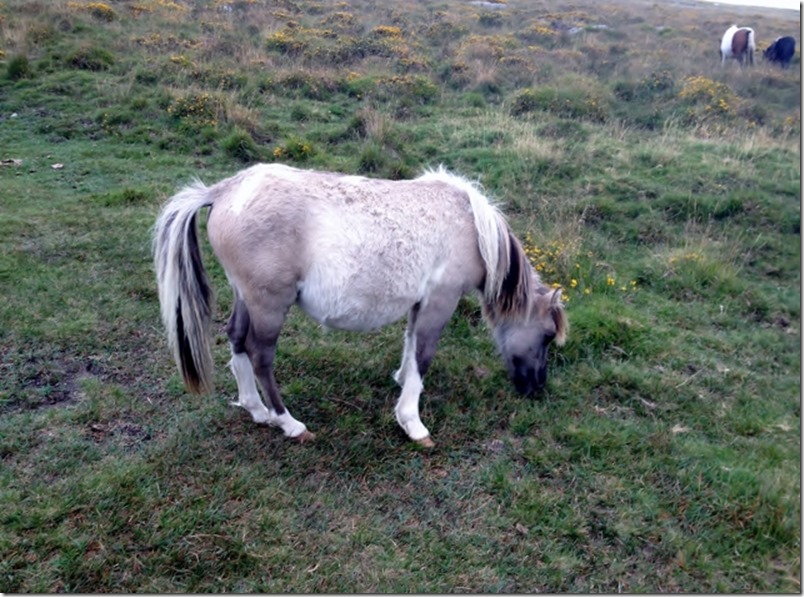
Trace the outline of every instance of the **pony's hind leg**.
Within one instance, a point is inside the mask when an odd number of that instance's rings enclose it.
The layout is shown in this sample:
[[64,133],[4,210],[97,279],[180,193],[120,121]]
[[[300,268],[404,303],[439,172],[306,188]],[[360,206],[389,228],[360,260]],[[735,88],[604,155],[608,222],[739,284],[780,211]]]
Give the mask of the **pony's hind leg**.
[[[269,407],[264,404],[258,393],[255,372],[248,345],[255,346],[248,309],[242,300],[236,299],[235,306],[227,327],[232,355],[229,365],[235,377],[238,388],[238,401],[231,404],[247,409],[255,422],[280,427],[287,437],[299,438],[301,442],[314,436],[306,430],[306,426],[293,418],[279,399],[280,409],[275,409],[273,399]],[[269,367],[271,381],[268,382],[278,394],[272,371],[273,354]],[[261,348],[251,348],[252,353],[260,352]]]
[[250,325],[250,317],[244,302],[240,299],[236,299],[233,311],[227,326],[227,333],[229,337],[232,356],[229,366],[235,378],[238,389],[238,398],[232,405],[239,406],[247,410],[255,422],[268,424],[276,418],[276,414],[273,410],[266,407],[259,395],[252,365],[245,348],[245,343]]

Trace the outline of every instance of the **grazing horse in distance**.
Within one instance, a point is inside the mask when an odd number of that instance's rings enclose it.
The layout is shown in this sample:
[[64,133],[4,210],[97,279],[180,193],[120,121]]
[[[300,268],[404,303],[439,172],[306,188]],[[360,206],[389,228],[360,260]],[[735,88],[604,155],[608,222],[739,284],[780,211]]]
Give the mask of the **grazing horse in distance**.
[[755,38],[753,29],[745,27],[740,28],[736,25],[732,25],[724,34],[722,38],[720,47],[721,65],[724,65],[728,58],[733,58],[737,60],[740,65],[746,64],[753,65],[753,57],[755,50]]
[[[428,448],[434,444],[419,415],[419,397],[440,335],[464,294],[479,293],[484,315],[518,392],[533,395],[545,385],[549,345],[562,345],[569,329],[559,290],[543,285],[502,213],[481,192],[480,187],[441,168],[409,181],[392,181],[297,169],[278,164],[259,164],[209,187],[198,181],[181,190],[165,204],[154,226],[154,259],[162,317],[169,344],[188,390],[199,394],[212,390],[212,355],[209,329],[213,313],[213,295],[201,258],[197,227],[198,212],[208,206],[207,232],[210,244],[234,291],[233,310],[227,328],[231,352],[230,366],[238,386],[238,405],[249,411],[254,421],[280,427],[286,436],[302,441],[313,437],[304,424],[292,417],[284,405],[273,373],[277,340],[289,309],[295,304],[323,326],[350,331],[371,331],[408,316],[401,365],[393,376],[402,388],[395,410],[397,422],[411,439]],[[258,394],[259,382],[265,401]]]
[[770,62],[778,62],[783,70],[788,67],[795,53],[795,38],[788,36],[778,38],[764,51],[763,56]]

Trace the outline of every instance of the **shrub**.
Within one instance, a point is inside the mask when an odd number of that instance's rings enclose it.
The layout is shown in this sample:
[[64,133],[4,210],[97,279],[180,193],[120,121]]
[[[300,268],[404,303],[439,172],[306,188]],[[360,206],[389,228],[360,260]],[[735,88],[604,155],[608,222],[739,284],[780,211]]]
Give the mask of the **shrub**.
[[624,121],[646,130],[655,130],[661,128],[666,119],[665,111],[671,109],[674,104],[672,100],[675,84],[671,75],[666,70],[651,74],[640,81],[619,81],[615,83],[612,90],[615,97],[619,100],[613,108],[613,113]]
[[116,19],[117,16],[114,10],[106,4],[101,2],[92,2],[84,7],[93,17],[99,20],[110,22]]
[[334,26],[342,28],[350,28],[359,24],[359,21],[354,14],[344,11],[337,11],[327,16],[323,21],[323,24],[330,26]]
[[380,25],[373,28],[370,33],[370,36],[375,38],[402,39],[402,32],[399,27],[393,26]]
[[222,90],[232,90],[244,88],[248,79],[243,75],[230,70],[224,70],[213,68],[193,68],[190,73],[190,77],[200,85],[210,88]]
[[729,118],[733,116],[740,100],[726,83],[718,82],[703,76],[691,76],[684,79],[681,91],[678,94],[678,98],[684,101],[687,105],[687,113],[690,123],[699,123],[717,119]]
[[482,94],[475,92],[471,92],[464,94],[463,99],[466,104],[471,107],[481,109],[487,107],[487,103],[485,98]]
[[469,67],[465,62],[459,61],[447,61],[440,66],[438,70],[439,80],[446,84],[453,89],[459,89],[466,88],[469,84],[471,80],[470,78]]
[[198,94],[192,94],[174,99],[167,108],[167,112],[174,118],[181,121],[193,121],[195,124],[204,126],[209,125],[213,126],[217,125],[218,118],[217,117],[219,105],[216,99],[207,93],[202,93]]
[[311,113],[307,106],[303,104],[294,104],[291,109],[290,114],[290,119],[296,122],[305,122],[311,119]]
[[237,127],[233,132],[222,141],[221,145],[223,150],[232,157],[245,163],[258,161],[263,157],[259,147],[250,134],[246,131]]
[[6,72],[7,78],[11,80],[18,80],[32,77],[33,73],[27,56],[22,55],[15,56],[8,62]]
[[338,39],[334,45],[320,48],[313,56],[328,64],[354,63],[370,56],[389,58],[396,54],[397,39],[389,36],[371,35],[362,37],[355,37],[345,36]]
[[65,60],[67,65],[80,70],[99,71],[105,70],[114,64],[114,56],[110,51],[94,46],[84,46],[74,50],[66,56]]
[[293,34],[293,30],[285,29],[274,33],[269,36],[266,41],[266,47],[270,50],[274,50],[286,55],[295,56],[300,54],[308,45],[307,41],[299,38]]
[[49,42],[56,38],[57,32],[54,26],[49,23],[44,23],[31,26],[27,31],[26,38],[32,43],[36,45]]
[[510,110],[512,115],[518,116],[535,111],[547,111],[562,117],[582,119],[598,122],[606,121],[607,114],[602,100],[581,90],[574,90],[570,88],[548,88],[538,89],[528,88],[515,95]]
[[674,93],[675,83],[672,73],[666,70],[655,71],[637,82],[631,81],[618,81],[613,88],[613,92],[618,99],[628,102],[640,101],[643,102],[649,102],[659,97]]
[[293,137],[288,140],[285,144],[277,147],[273,151],[273,157],[276,159],[290,159],[296,161],[305,161],[310,157],[318,153],[312,144],[305,140]]
[[383,147],[377,143],[371,142],[362,149],[358,162],[358,170],[362,173],[378,173],[386,164],[386,155]]
[[140,69],[135,72],[135,80],[138,84],[145,85],[156,85],[159,81],[159,73],[152,69]]
[[537,50],[541,48],[551,49],[557,46],[562,40],[560,32],[553,28],[551,24],[542,21],[538,21],[519,34],[522,39],[530,44],[529,48],[532,50]]
[[268,78],[258,82],[258,89],[261,94],[268,91],[280,94],[285,94],[289,91],[294,91],[297,96],[320,101],[328,99],[342,84],[325,76],[298,70],[280,75],[273,79]]
[[288,24],[285,29],[273,33],[266,40],[266,45],[267,49],[277,51],[288,56],[295,57],[307,52],[311,48],[315,48],[324,40],[336,39],[337,35],[333,30],[327,29],[310,29]]
[[503,15],[498,12],[482,12],[478,17],[478,21],[480,25],[488,27],[497,27],[503,25]]
[[445,43],[451,40],[457,39],[466,34],[466,29],[463,25],[455,24],[445,20],[439,20],[423,28],[422,34],[426,37],[433,43]]
[[438,93],[438,88],[428,77],[421,75],[397,75],[379,80],[379,87],[383,91],[391,98],[395,98],[399,100],[407,99],[417,104],[426,104],[432,102],[436,97]]
[[358,99],[362,99],[375,90],[377,85],[375,80],[369,76],[361,76],[355,73],[348,73],[342,84],[345,92],[349,96]]

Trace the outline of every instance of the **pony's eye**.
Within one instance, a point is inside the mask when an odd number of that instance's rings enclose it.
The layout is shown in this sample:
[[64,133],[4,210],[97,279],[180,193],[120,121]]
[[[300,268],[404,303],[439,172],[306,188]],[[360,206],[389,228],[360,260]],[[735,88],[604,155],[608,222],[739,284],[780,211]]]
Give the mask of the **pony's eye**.
[[554,339],[556,334],[554,333],[545,333],[543,343],[545,346],[552,342]]

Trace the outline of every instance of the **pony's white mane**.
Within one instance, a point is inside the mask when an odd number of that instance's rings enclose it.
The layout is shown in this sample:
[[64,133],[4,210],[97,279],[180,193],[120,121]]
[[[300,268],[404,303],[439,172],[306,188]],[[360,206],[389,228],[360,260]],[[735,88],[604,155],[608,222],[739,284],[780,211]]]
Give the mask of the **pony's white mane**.
[[436,169],[429,169],[416,180],[443,182],[459,189],[467,194],[469,198],[478,235],[479,250],[486,267],[486,281],[484,291],[484,297],[488,303],[492,302],[500,295],[503,283],[511,261],[508,224],[505,217],[496,204],[491,202],[483,193],[479,182],[474,182],[447,171],[442,164]]

